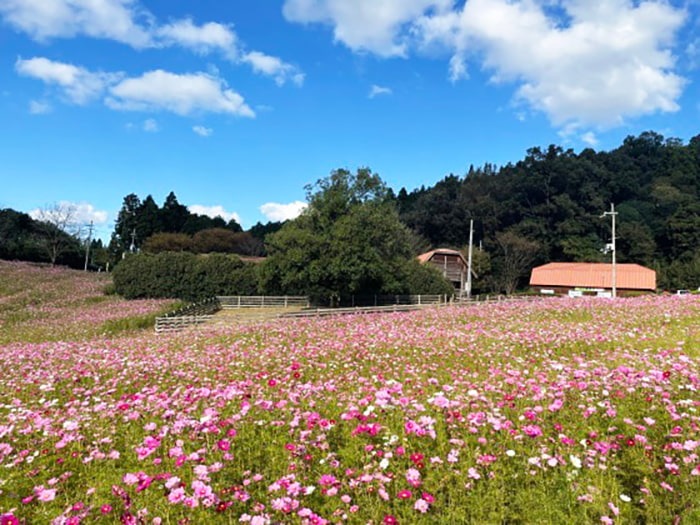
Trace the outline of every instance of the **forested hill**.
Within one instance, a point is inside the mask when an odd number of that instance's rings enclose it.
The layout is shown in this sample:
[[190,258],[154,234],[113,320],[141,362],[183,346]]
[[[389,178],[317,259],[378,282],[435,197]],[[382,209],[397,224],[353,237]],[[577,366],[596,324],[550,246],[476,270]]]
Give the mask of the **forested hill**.
[[436,246],[463,247],[468,241],[470,219],[474,219],[476,245],[482,240],[485,251],[498,263],[498,257],[521,241],[534,252],[532,264],[553,261],[606,261],[610,259],[600,251],[610,240],[610,218],[599,218],[614,202],[618,213],[618,261],[647,265],[660,271],[659,279],[662,286],[700,286],[700,134],[685,145],[680,139],[666,139],[657,133],[646,132],[637,137],[628,137],[620,147],[610,152],[596,152],[589,148],[578,154],[553,145],[544,151],[539,148],[530,149],[522,161],[497,169],[490,165],[470,169],[465,177],[450,175],[432,187],[409,192],[402,188],[396,198],[402,220]]

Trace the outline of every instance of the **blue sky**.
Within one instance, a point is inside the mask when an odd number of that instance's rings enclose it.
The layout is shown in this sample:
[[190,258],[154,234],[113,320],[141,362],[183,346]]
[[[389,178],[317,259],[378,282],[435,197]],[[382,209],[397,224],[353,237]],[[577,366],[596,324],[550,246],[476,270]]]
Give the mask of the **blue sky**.
[[303,186],[340,167],[369,166],[396,189],[430,185],[450,173],[463,174],[469,166],[521,160],[527,148],[555,143],[578,150],[615,148],[628,135],[650,130],[686,140],[700,133],[700,104],[697,80],[700,63],[699,1],[557,0],[125,0],[0,0],[0,189],[0,206],[29,212],[55,202],[76,203],[82,221],[96,220],[99,234],[106,239],[125,194],[152,195],[160,204],[171,190],[195,212],[238,217],[246,228],[260,220],[293,217],[304,198]]

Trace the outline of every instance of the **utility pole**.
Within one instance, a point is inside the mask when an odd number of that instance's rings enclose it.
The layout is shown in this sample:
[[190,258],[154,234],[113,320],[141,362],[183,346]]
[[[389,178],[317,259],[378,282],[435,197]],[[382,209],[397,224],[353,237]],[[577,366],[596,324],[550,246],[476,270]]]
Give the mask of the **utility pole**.
[[612,253],[612,297],[615,298],[617,297],[616,265],[616,217],[618,214],[615,210],[614,204],[611,202],[611,211],[605,212],[601,215],[601,218],[608,216],[611,216],[612,220],[612,240],[610,245]]
[[131,239],[130,252],[133,253],[136,251],[135,239],[136,237],[136,231],[135,227],[132,231],[131,235]]
[[84,271],[88,271],[88,265],[90,249],[93,230],[94,225],[92,220],[88,228],[88,238],[87,242],[86,251],[85,262]]
[[468,251],[468,261],[467,282],[466,286],[467,290],[467,298],[470,299],[472,290],[472,270],[473,238],[473,219],[471,219],[470,222],[469,246]]

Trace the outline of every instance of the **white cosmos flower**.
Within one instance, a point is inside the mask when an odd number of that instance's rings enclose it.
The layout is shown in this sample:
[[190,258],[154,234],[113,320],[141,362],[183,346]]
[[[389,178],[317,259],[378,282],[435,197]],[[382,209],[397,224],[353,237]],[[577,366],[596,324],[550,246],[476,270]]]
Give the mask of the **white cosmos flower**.
[[572,455],[571,454],[569,458],[571,463],[575,468],[580,469],[582,466],[581,460],[576,456]]

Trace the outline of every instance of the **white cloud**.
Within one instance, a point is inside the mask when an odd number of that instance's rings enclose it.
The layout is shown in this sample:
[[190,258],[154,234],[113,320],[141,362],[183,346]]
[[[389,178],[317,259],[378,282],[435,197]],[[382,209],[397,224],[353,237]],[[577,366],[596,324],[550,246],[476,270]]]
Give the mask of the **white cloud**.
[[232,26],[211,22],[198,26],[190,19],[185,19],[157,28],[155,32],[159,45],[172,46],[176,45],[190,49],[201,54],[208,54],[215,51],[222,53],[224,57],[235,63],[244,63],[250,65],[254,72],[273,78],[280,87],[290,81],[298,86],[302,86],[305,76],[297,67],[285,62],[278,57],[269,55],[259,51],[243,51],[243,45],[240,41]]
[[158,122],[154,119],[151,118],[144,121],[143,126],[143,130],[147,132],[150,132],[155,133],[161,130],[160,129]]
[[[663,0],[601,0],[594,2],[585,0],[399,0],[285,0],[283,11],[288,20],[303,23],[320,23],[333,27],[335,39],[357,52],[370,52],[382,57],[407,56],[412,50],[434,56],[441,52],[449,54],[448,76],[454,82],[467,77],[470,62],[491,73],[491,82],[515,84],[514,102],[545,114],[557,128],[605,128],[624,124],[625,120],[657,112],[673,112],[679,109],[678,101],[687,82],[675,72],[674,39],[690,12]],[[691,44],[687,49],[691,60],[694,48]]]
[[30,114],[36,115],[40,115],[47,114],[51,112],[53,108],[49,103],[41,101],[31,100],[29,106],[29,110]]
[[676,111],[685,81],[671,71],[676,63],[669,50],[674,34],[682,25],[685,13],[662,2],[645,2],[637,6],[627,0],[609,0],[592,3],[581,0],[563,0],[560,5],[569,19],[565,24],[547,12],[541,3],[522,0],[469,0],[461,10],[424,18],[418,22],[424,44],[442,43],[454,51],[450,72],[453,81],[466,74],[465,62],[468,56],[480,59],[484,68],[493,72],[492,81],[497,83],[512,82],[517,83],[516,100],[546,114],[555,126],[608,127],[622,124],[625,119],[660,111]]
[[596,136],[593,132],[589,131],[588,131],[581,136],[581,140],[587,144],[592,147],[596,146],[598,144],[598,140]]
[[110,95],[105,102],[112,109],[131,111],[169,111],[183,116],[199,113],[221,113],[253,118],[256,114],[245,102],[242,96],[228,88],[224,80],[206,73],[185,74],[181,75],[160,70],[145,73],[142,77],[125,79],[109,89]]
[[[109,217],[108,212],[96,209],[93,205],[86,202],[82,202],[76,203],[68,201],[60,201],[55,205],[62,209],[72,209],[72,220],[79,225],[87,225],[92,221],[96,226],[103,225],[107,223]],[[32,209],[28,214],[35,219],[40,220],[44,211],[42,208]]]
[[[60,87],[67,98],[77,104],[85,104],[104,95],[107,90],[108,95],[103,102],[112,109],[130,111],[168,111],[182,116],[201,113],[221,113],[253,118],[256,114],[245,102],[242,96],[229,88],[224,80],[217,76],[201,72],[190,74],[177,74],[161,70],[151,71],[135,78],[124,78],[123,73],[95,73],[74,65],[51,61],[45,58],[33,58],[29,60],[17,59],[16,70],[21,74],[39,79],[50,85],[56,85]],[[156,120],[149,119],[143,125],[144,131],[158,131]]]
[[152,42],[147,27],[139,22],[140,18],[146,21],[150,16],[144,11],[139,9],[133,0],[0,0],[0,13],[10,25],[29,34],[33,38],[40,41],[58,37],[72,37],[80,35],[114,40],[139,48],[148,47]]
[[200,215],[204,215],[212,218],[221,217],[227,222],[233,219],[240,224],[241,222],[240,216],[236,213],[227,211],[220,205],[211,206],[197,205],[188,206],[190,212]]
[[157,28],[155,32],[163,45],[178,45],[195,51],[201,54],[207,54],[216,50],[223,52],[228,58],[235,59],[237,55],[238,38],[232,28],[222,24],[211,22],[198,26],[190,19],[183,19]]
[[203,137],[208,137],[213,134],[213,129],[205,127],[200,125],[197,125],[193,127],[193,131],[197,134]]
[[242,61],[249,64],[253,69],[257,73],[263,74],[274,78],[276,83],[281,86],[290,81],[299,87],[303,84],[305,76],[298,68],[290,64],[285,63],[279,58],[256,51],[246,53],[242,58]]
[[45,41],[52,38],[70,38],[82,36],[111,40],[126,44],[138,49],[180,46],[203,55],[218,52],[233,63],[245,63],[251,65],[256,73],[272,77],[279,86],[289,81],[297,85],[303,84],[304,76],[298,68],[277,58],[258,51],[243,52],[244,46],[231,26],[215,22],[208,22],[198,25],[190,18],[179,19],[167,24],[159,24],[155,17],[136,0],[0,0],[0,16],[16,29],[25,32],[38,41]]
[[42,57],[36,57],[28,60],[18,59],[15,65],[16,71],[21,75],[39,79],[50,85],[56,85],[60,87],[63,93],[71,102],[82,105],[100,97],[107,86],[121,78],[122,73],[94,73],[80,67],[65,63],[53,61]]
[[98,210],[91,204],[82,202],[75,205],[76,207],[76,217],[79,222],[86,224],[92,221],[97,225],[101,225],[107,223],[108,219],[108,214],[106,211]]
[[686,57],[688,61],[688,67],[692,70],[697,69],[700,64],[700,38],[696,38],[687,45],[685,49]]
[[294,219],[300,215],[307,207],[307,203],[300,201],[294,201],[294,202],[286,204],[271,202],[263,204],[260,208],[261,213],[269,220],[274,221],[282,221]]
[[450,81],[454,83],[461,79],[468,78],[467,65],[465,57],[459,54],[454,54],[451,58],[449,62],[449,77]]
[[422,15],[437,10],[442,11],[451,7],[454,0],[286,0],[283,9],[284,16],[290,21],[304,23],[322,23],[333,27],[335,40],[343,43],[355,51],[368,51],[384,57],[395,56],[405,56],[408,49],[408,35],[403,29]]
[[382,95],[390,95],[393,93],[390,88],[377,85],[372,85],[368,96],[371,100],[377,96]]

